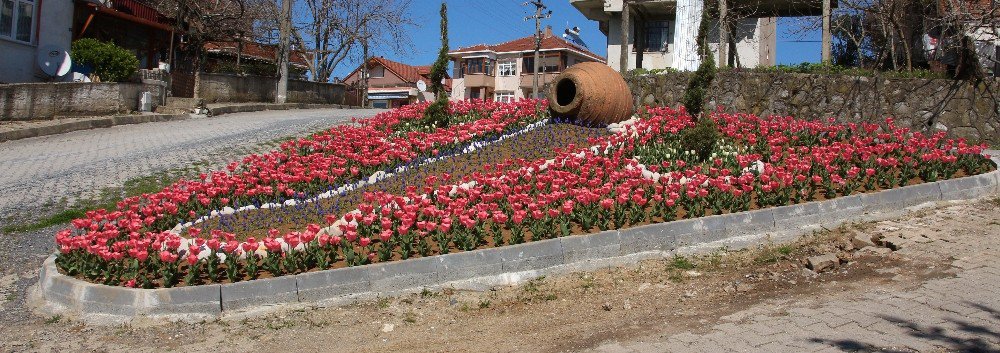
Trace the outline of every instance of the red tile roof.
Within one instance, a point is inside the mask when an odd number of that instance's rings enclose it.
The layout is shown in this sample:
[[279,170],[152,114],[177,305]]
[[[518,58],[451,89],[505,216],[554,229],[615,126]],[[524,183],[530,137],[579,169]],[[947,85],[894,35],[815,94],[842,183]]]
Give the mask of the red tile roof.
[[[251,58],[271,62],[276,62],[278,49],[276,45],[270,45],[252,42],[244,42],[241,55],[245,58]],[[238,51],[238,42],[225,42],[217,41],[215,42],[208,42],[204,45],[204,49],[208,52],[215,53],[221,53],[236,56]],[[292,51],[290,54],[290,61],[292,65],[301,68],[308,68],[308,57],[304,52],[298,51]]]
[[[429,84],[431,67],[430,65],[418,66],[410,65],[393,61],[382,57],[373,57],[368,62],[369,66],[380,65],[382,66],[405,82],[415,84],[422,79]],[[451,91],[451,79],[446,77],[445,87],[447,91]],[[361,65],[345,77],[350,77],[360,71]]]
[[[506,52],[524,52],[533,51],[535,46],[535,36],[528,36],[510,41],[493,45],[479,44],[454,50],[448,53],[453,55],[456,54],[475,52],[489,51],[497,53]],[[606,58],[595,54],[586,48],[570,42],[560,37],[551,35],[546,35],[542,37],[541,46],[541,50],[548,50],[559,49],[574,50],[580,52],[584,55],[599,61],[606,62]]]

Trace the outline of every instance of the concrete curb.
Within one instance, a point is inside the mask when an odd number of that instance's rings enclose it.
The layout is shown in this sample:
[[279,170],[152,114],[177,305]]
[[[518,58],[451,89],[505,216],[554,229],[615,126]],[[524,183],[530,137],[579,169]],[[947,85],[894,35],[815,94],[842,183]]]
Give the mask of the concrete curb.
[[0,132],[0,142],[10,141],[28,138],[60,134],[74,131],[113,127],[114,126],[154,122],[160,122],[186,120],[191,116],[188,114],[145,114],[141,115],[128,115],[89,119],[63,123],[47,126],[34,127],[16,130]]
[[229,284],[161,289],[132,289],[93,284],[60,274],[56,268],[54,254],[44,262],[36,290],[44,312],[78,315],[86,321],[96,323],[119,323],[141,318],[164,318],[190,321],[241,315],[287,304],[311,305],[410,292],[448,286],[480,289],[499,284],[514,284],[542,274],[563,273],[615,266],[680,252],[689,253],[703,252],[720,247],[744,247],[780,239],[788,241],[819,227],[833,227],[853,221],[884,219],[903,209],[931,202],[979,198],[1000,192],[1000,170],[986,174],[917,185],[875,193],[856,195],[829,200],[678,221],[487,249],[355,267],[344,268]]
[[359,107],[335,104],[319,104],[297,103],[288,103],[286,104],[249,104],[225,106],[220,106],[212,108],[208,108],[210,116],[215,116],[236,113],[264,111],[271,110],[315,109],[358,109]]

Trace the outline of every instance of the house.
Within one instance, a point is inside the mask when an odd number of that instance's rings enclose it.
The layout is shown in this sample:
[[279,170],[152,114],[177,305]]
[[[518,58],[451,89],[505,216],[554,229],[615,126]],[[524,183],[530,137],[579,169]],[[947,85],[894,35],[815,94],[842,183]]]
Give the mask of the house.
[[111,42],[133,53],[139,60],[139,69],[156,69],[163,63],[170,62],[173,54],[172,50],[177,44],[174,29],[174,21],[160,13],[155,9],[138,0],[73,0],[74,8],[72,27],[73,40],[85,38],[92,38],[105,42]]
[[[452,100],[484,99],[508,102],[532,96],[535,66],[534,62],[535,36],[529,36],[498,44],[480,44],[457,49],[448,53],[454,62],[452,96]],[[539,96],[543,95],[543,86],[548,84],[560,73],[572,65],[583,62],[606,62],[605,58],[593,53],[586,48],[553,34],[549,26],[542,35],[539,77]]]
[[38,59],[56,48],[68,50],[72,39],[71,25],[74,8],[72,2],[67,0],[53,1],[23,0],[3,0],[0,9],[0,68],[0,83],[42,82],[53,79],[42,72],[38,65]]
[[161,62],[168,62],[171,57],[175,39],[173,21],[139,0],[62,0],[50,1],[28,0],[6,0],[0,10],[0,50],[4,52],[0,73],[0,83],[59,81],[69,80],[70,76],[52,78],[41,71],[38,65],[38,56],[53,54],[58,50],[69,50],[73,41],[82,38],[93,38],[114,43],[134,53],[140,62],[140,69],[154,69],[159,67]]
[[[397,62],[381,57],[372,57],[345,77],[344,83],[356,88],[361,88],[363,84],[362,69],[364,64],[368,66],[368,84],[367,95],[371,105],[376,108],[396,108],[416,102],[434,100],[433,94],[430,90],[430,74],[431,66],[415,66]],[[449,76],[445,83],[445,90],[450,92],[452,83]],[[426,92],[421,92],[418,88],[419,81],[423,81],[427,88]]]
[[[661,0],[629,1],[629,14],[627,42],[622,41],[622,27],[626,2],[622,0],[570,0],[571,4],[589,19],[599,22],[599,28],[607,37],[608,65],[616,69],[621,69],[621,49],[627,50],[627,69],[658,69],[671,68],[685,70],[696,68],[698,60],[695,39],[703,5],[702,0]],[[776,59],[777,17],[792,16],[813,16],[823,14],[822,0],[711,0],[723,3],[728,2],[730,29],[725,32],[729,45],[720,49],[719,20],[714,19],[706,38],[717,62],[724,66],[743,67],[774,66]],[[725,55],[726,60],[720,60],[720,55]]]
[[[206,60],[204,64],[204,72],[219,73],[244,74],[258,76],[277,76],[278,45],[258,43],[253,41],[244,39],[231,41],[214,41],[205,43],[203,48],[206,55]],[[302,51],[292,50],[289,54],[289,77],[295,79],[304,79],[309,67],[310,56]]]

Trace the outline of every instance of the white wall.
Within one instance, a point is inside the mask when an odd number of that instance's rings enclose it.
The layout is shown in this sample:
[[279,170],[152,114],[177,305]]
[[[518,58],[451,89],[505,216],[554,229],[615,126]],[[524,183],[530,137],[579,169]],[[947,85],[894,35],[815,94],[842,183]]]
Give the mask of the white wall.
[[38,68],[37,61],[38,48],[43,48],[49,45],[55,45],[68,49],[72,40],[71,28],[74,8],[72,0],[48,0],[43,2],[36,21],[38,25],[37,41],[30,44],[4,39],[0,39],[0,76],[0,82],[5,83],[38,82],[47,80],[45,76]]
[[[735,29],[736,48],[740,63],[742,67],[751,68],[759,66],[770,66],[775,64],[774,51],[776,40],[776,29],[774,19],[768,18],[741,19]],[[621,40],[620,33],[621,22],[617,14],[614,14],[609,22],[608,47],[608,65],[617,71],[620,66]],[[676,39],[671,39],[668,45],[668,50],[663,52],[648,52],[643,54],[643,69],[659,69],[671,67],[673,52],[676,47]],[[718,44],[719,40],[718,26],[713,23],[709,28],[713,28],[708,35],[709,48],[715,53],[716,62],[718,62]],[[636,68],[636,53],[631,53],[635,39],[630,36],[627,50],[629,50],[629,71]]]
[[459,79],[453,79],[452,84],[452,90],[450,100],[454,101],[458,101],[465,100],[466,94],[466,89],[465,85],[464,78]]

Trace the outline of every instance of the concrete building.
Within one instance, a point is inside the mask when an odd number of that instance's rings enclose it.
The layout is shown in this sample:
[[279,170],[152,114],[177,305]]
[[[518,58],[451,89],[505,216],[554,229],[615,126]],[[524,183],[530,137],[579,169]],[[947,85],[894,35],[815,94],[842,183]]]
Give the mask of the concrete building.
[[51,79],[41,71],[37,63],[39,55],[49,55],[45,48],[54,47],[69,49],[73,34],[71,30],[74,11],[74,6],[72,0],[56,0],[43,2],[38,0],[2,0],[0,4],[0,54],[0,83],[40,82]]
[[[534,59],[535,37],[529,36],[498,44],[480,44],[454,50],[448,53],[454,62],[452,94],[452,100],[485,99],[508,102],[532,96],[534,76]],[[547,28],[543,34],[541,44],[540,87],[550,83],[554,77],[570,66],[582,62],[606,62],[605,58],[595,54],[585,48],[553,34],[551,28]],[[540,88],[540,93],[545,91]]]
[[[686,70],[696,69],[698,59],[695,52],[695,42],[703,4],[702,0],[661,0],[629,1],[628,31],[624,45],[622,32],[625,6],[625,0],[570,0],[571,4],[589,19],[599,21],[601,31],[607,35],[608,65],[616,69],[621,68],[621,53],[623,46],[627,52],[627,70],[639,68],[650,69],[672,68]],[[721,33],[718,19],[713,20],[706,38],[717,62],[724,66],[743,67],[771,66],[775,64],[777,31],[776,18],[786,16],[811,16],[823,14],[822,0],[801,1],[797,0],[728,0],[728,20],[731,25],[728,31]],[[730,44],[720,49],[720,37]],[[725,4],[727,0],[710,0]],[[728,60],[721,60],[722,55]]]

